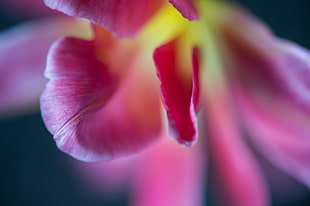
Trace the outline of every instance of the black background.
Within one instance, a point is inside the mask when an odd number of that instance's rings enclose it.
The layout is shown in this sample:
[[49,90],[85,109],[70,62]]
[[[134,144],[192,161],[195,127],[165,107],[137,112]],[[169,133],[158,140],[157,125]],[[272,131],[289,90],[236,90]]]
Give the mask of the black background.
[[[81,181],[81,177],[73,171],[73,163],[75,160],[59,151],[56,147],[51,135],[47,131],[42,122],[39,111],[29,114],[24,114],[17,117],[9,117],[4,119],[0,119],[0,154],[1,161],[0,178],[0,205],[9,206],[32,205],[30,206],[57,205],[94,206],[105,205],[109,206],[126,205],[127,193],[114,197],[110,197],[101,193],[90,192],[90,188]],[[267,23],[278,36],[292,40],[310,49],[310,0],[239,0],[238,2],[247,8]],[[284,188],[277,187],[274,180],[269,179],[269,183],[272,189],[273,201],[273,206],[303,206],[310,205],[310,194],[309,190],[302,186],[298,186],[296,182],[282,174],[278,178],[288,179],[293,186],[297,188],[298,194],[293,197],[288,198]],[[0,3],[0,29],[3,30],[34,17],[26,16],[8,10]],[[275,169],[267,166],[265,169],[275,171]],[[213,203],[208,196],[209,205]]]

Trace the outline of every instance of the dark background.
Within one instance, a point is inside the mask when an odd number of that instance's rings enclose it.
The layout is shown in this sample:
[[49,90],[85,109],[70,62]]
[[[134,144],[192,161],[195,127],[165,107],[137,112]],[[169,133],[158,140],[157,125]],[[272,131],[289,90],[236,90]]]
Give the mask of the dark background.
[[[0,154],[1,161],[0,178],[0,205],[9,206],[32,205],[30,206],[52,205],[99,206],[105,205],[109,206],[126,205],[126,193],[115,197],[110,197],[107,195],[91,192],[90,188],[81,181],[81,177],[75,172],[72,164],[75,160],[59,151],[56,147],[51,136],[44,127],[38,110],[31,114],[24,114],[17,117],[8,117],[4,119],[0,119]],[[269,25],[278,36],[292,40],[310,49],[310,0],[239,0],[240,3],[262,19]],[[296,189],[297,195],[291,196],[286,192],[285,188],[280,188],[274,184],[275,180],[269,178],[269,184],[272,189],[273,201],[273,206],[303,206],[310,205],[310,194],[309,190],[274,169],[270,165],[266,164],[265,170],[277,173],[278,181],[282,179],[289,182],[291,187]],[[0,30],[6,29],[21,22],[35,17],[31,15],[23,15],[8,9],[0,3]],[[207,197],[209,204],[213,200]]]

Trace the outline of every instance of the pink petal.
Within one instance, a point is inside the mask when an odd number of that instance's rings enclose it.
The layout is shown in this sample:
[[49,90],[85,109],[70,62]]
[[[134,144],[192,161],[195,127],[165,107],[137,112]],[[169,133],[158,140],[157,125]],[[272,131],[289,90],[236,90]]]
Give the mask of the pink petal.
[[229,99],[225,91],[213,90],[212,86],[213,91],[209,90],[208,98],[206,101],[207,105],[206,114],[208,125],[207,130],[209,133],[208,137],[211,156],[210,158],[212,163],[211,168],[214,172],[216,178],[215,180],[220,190],[218,195],[221,205],[240,206],[264,206],[269,205],[268,200],[268,192],[260,169],[257,162],[254,158],[252,153],[248,149],[242,139],[238,130],[237,120],[234,116]]
[[191,21],[200,19],[196,8],[195,7],[194,0],[169,0],[169,1],[182,15],[184,17]]
[[199,64],[198,63],[198,48],[193,49],[192,58],[192,63],[193,71],[192,77],[182,73],[182,68],[178,65],[181,65],[177,55],[177,39],[156,49],[153,56],[157,70],[157,74],[161,83],[161,93],[169,121],[170,131],[174,137],[183,145],[190,146],[197,141],[197,120],[195,111],[198,103],[199,88],[198,75]]
[[[235,76],[239,78],[243,85],[254,94],[261,96],[262,99],[277,98],[287,101],[300,106],[300,109],[303,109],[310,114],[310,79],[306,77],[310,76],[310,51],[290,42],[277,38],[269,31],[267,27],[253,17],[241,12],[228,15],[227,22],[222,23],[223,27],[223,35],[226,46],[229,52],[230,64],[229,69],[233,70]],[[231,22],[242,22],[236,26]]]
[[[310,72],[310,52],[303,48],[292,43],[278,39],[269,31],[267,27],[257,20],[247,14],[242,13],[235,13],[223,24],[225,28],[224,33],[226,47],[229,52],[228,56],[230,59],[229,66],[232,82],[240,104],[240,110],[244,117],[244,123],[248,126],[248,130],[260,151],[277,166],[300,180],[310,186],[310,163],[309,159],[310,143],[309,137],[310,133],[309,125],[310,121],[310,82],[309,78]],[[240,22],[237,26],[233,26],[231,21]]]
[[1,33],[0,38],[0,111],[1,115],[18,113],[22,111],[27,111],[33,109],[37,109],[39,105],[39,97],[44,88],[46,81],[43,75],[46,60],[46,56],[49,48],[53,41],[64,34],[68,33],[68,30],[76,30],[79,26],[76,22],[67,18],[55,18],[51,19],[46,19],[22,25]]
[[[309,137],[310,131],[309,125],[310,121],[308,117],[295,111],[297,109],[277,102],[266,106],[265,105],[261,105],[250,96],[243,92],[240,88],[237,97],[240,108],[242,108],[241,113],[243,116],[243,120],[258,150],[264,154],[267,159],[272,161],[277,167],[296,178],[310,187],[310,162],[309,158],[310,154],[310,141]],[[278,115],[274,110],[278,112],[282,111],[282,115]],[[277,106],[276,110],[273,105]]]
[[124,0],[113,1],[109,0],[43,0],[50,8],[58,10],[68,15],[78,17],[86,18],[92,22],[100,25],[112,32],[114,36],[119,37],[130,37],[135,35],[139,30],[161,5],[163,1],[159,0],[154,1],[152,0],[130,0],[132,1]]
[[71,38],[65,38],[56,42],[51,49],[48,59],[46,75],[50,80],[41,98],[41,107],[43,118],[48,129],[53,134],[58,147],[65,152],[80,160],[91,161],[109,160],[118,157],[134,153],[155,139],[159,135],[161,125],[158,94],[156,82],[149,78],[148,68],[142,68],[136,62],[134,54],[131,49],[111,38],[101,40],[88,41]]
[[204,193],[203,189],[204,185],[203,171],[205,164],[198,144],[189,149],[181,147],[169,139],[166,139],[150,149],[139,157],[137,164],[135,176],[132,179],[133,186],[131,190],[133,194],[132,205],[137,206],[170,206],[174,205],[181,206],[203,206],[202,202]]

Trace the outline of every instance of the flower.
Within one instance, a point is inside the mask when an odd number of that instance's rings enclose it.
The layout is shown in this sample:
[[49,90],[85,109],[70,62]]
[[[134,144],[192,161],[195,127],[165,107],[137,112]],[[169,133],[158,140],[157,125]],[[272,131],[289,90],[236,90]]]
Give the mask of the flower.
[[[152,53],[159,43],[172,36],[177,35],[185,30],[187,23],[170,5],[166,5],[158,16],[154,18],[152,23],[139,35],[133,39],[118,39],[114,37],[100,26],[93,25],[94,39],[90,41],[73,38],[63,38],[56,42],[51,49],[48,57],[46,75],[50,80],[41,98],[41,106],[42,116],[47,127],[54,136],[59,148],[79,159],[86,161],[93,161],[108,160],[135,152],[158,138],[162,129],[161,112],[159,96],[159,87],[155,72],[153,68]],[[177,132],[196,125],[192,122],[183,122],[187,119],[180,114],[188,110],[187,106],[189,99],[180,100],[185,102],[183,107],[170,113],[176,122]],[[178,84],[190,93],[191,87],[191,79],[180,79]],[[190,145],[193,140],[187,140],[188,136],[181,131],[179,141]],[[151,41],[147,41],[158,29],[165,26],[165,31]],[[179,24],[178,29],[168,28],[169,24]],[[184,93],[180,92],[176,98],[182,98]],[[185,65],[191,67],[191,59]],[[159,48],[156,52],[161,55]],[[163,90],[170,89],[163,86]]]
[[[162,130],[161,109],[157,97],[160,92],[167,113],[170,134],[182,144],[191,147],[197,140],[197,122],[196,113],[201,107],[210,145],[211,157],[215,162],[213,166],[218,176],[224,182],[220,186],[230,205],[268,205],[268,196],[262,173],[254,156],[243,141],[242,132],[254,132],[254,141],[259,138],[260,144],[271,147],[266,156],[279,167],[302,181],[307,182],[307,164],[301,164],[302,159],[307,156],[307,144],[303,141],[305,149],[293,148],[285,141],[300,141],[309,134],[305,128],[307,116],[300,112],[302,107],[293,105],[308,103],[303,96],[307,90],[307,80],[298,76],[309,70],[308,51],[275,38],[263,24],[241,9],[234,6],[221,3],[196,1],[201,19],[195,22],[188,22],[167,6],[156,14],[134,39],[117,39],[98,26],[93,26],[95,36],[93,40],[88,41],[70,38],[64,38],[56,42],[50,51],[46,74],[50,80],[41,98],[42,114],[47,127],[54,136],[58,147],[76,158],[86,161],[108,160],[133,153],[142,148],[158,137]],[[293,118],[286,118],[287,124],[291,125],[289,137],[285,138],[280,134],[288,128],[283,126],[283,112],[294,114]],[[283,160],[289,157],[292,165],[298,165],[304,172],[297,171],[294,167],[283,165]],[[68,9],[68,4],[64,10],[73,16],[89,6],[81,6],[82,10]],[[99,23],[96,12],[84,14],[92,21]],[[238,184],[247,189],[247,197],[233,186]],[[152,67],[152,55],[160,83],[159,87]],[[273,101],[280,105],[279,109],[268,110]],[[287,99],[292,96],[297,100],[290,105],[286,105]],[[115,29],[103,24],[114,33]],[[238,107],[240,118],[235,112]],[[292,150],[293,154],[282,152]],[[304,128],[300,133],[298,127]],[[278,143],[273,146],[272,142]]]
[[[148,191],[146,196],[137,195],[134,205],[154,204],[159,205],[179,205],[178,198],[180,194],[191,203],[181,202],[185,205],[200,205],[201,176],[203,168],[197,166],[197,157],[201,155],[204,144],[201,139],[206,137],[208,148],[208,159],[218,181],[220,190],[225,199],[219,201],[224,205],[269,205],[268,190],[257,160],[248,145],[247,141],[276,166],[309,186],[308,170],[308,103],[307,75],[309,68],[309,51],[286,41],[276,38],[265,25],[237,6],[225,3],[190,1],[175,1],[171,3],[187,18],[179,3],[186,2],[196,6],[200,21],[190,22],[183,18],[169,5],[164,3],[160,10],[152,6],[152,12],[144,16],[138,22],[118,27],[110,22],[124,21],[112,12],[107,16],[89,12],[96,5],[86,1],[86,7],[83,2],[57,1],[45,1],[53,8],[61,9],[70,15],[89,18],[92,22],[101,24],[113,33],[112,35],[100,26],[92,24],[93,38],[83,39],[68,37],[57,40],[49,51],[46,75],[50,79],[41,98],[42,115],[47,127],[54,137],[59,148],[78,159],[89,161],[109,160],[135,153],[151,143],[155,145],[153,153],[142,152],[142,163],[137,163],[136,179],[137,191]],[[181,152],[174,150],[176,145],[172,142],[167,143],[166,121],[163,117],[159,94],[167,115],[170,135],[183,145],[191,149],[180,148]],[[186,189],[163,197],[160,191],[177,185],[180,179],[184,180],[177,189]],[[182,157],[186,153],[190,161],[183,162]],[[197,143],[198,129],[198,121],[200,125],[200,139]],[[131,39],[117,39],[121,36],[132,37]],[[177,179],[171,178],[176,174],[181,175]],[[121,5],[111,4],[114,9]],[[200,119],[195,115],[200,112]],[[131,10],[129,14],[137,14]]]

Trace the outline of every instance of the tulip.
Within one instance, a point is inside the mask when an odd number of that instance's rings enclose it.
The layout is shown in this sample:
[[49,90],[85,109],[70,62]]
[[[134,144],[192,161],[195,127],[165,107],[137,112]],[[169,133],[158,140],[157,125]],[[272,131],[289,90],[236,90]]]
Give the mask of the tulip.
[[[133,205],[201,205],[202,192],[201,184],[204,167],[200,166],[198,162],[207,162],[208,167],[214,171],[221,197],[220,204],[241,206],[252,205],[262,206],[270,204],[269,192],[260,166],[252,147],[278,168],[309,187],[308,137],[310,132],[307,126],[309,119],[308,89],[309,51],[291,42],[277,38],[264,24],[238,6],[224,2],[202,1],[170,1],[171,4],[159,1],[123,1],[109,4],[105,1],[85,1],[45,0],[48,6],[72,16],[90,19],[93,36],[82,39],[74,37],[64,37],[56,41],[49,50],[45,75],[49,80],[41,97],[41,110],[43,119],[47,128],[54,136],[57,147],[77,159],[89,162],[96,161],[114,161],[135,154],[139,160],[135,160],[134,183]],[[176,149],[177,143],[167,139],[168,135],[187,148]]]

